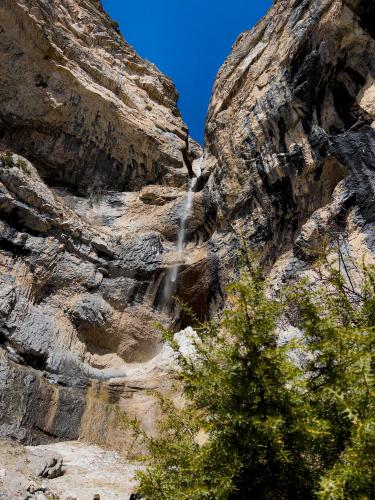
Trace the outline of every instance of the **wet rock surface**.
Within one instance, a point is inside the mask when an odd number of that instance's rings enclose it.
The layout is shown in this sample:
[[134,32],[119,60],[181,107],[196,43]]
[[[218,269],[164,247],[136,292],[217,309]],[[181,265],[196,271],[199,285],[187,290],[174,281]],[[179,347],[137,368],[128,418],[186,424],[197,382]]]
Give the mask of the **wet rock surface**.
[[[180,206],[186,196],[186,191],[173,189],[165,204],[156,208],[164,220],[149,218],[150,204],[142,202],[138,193],[124,193],[124,200],[116,204],[116,215],[113,221],[104,217],[107,207],[113,205],[113,192],[103,193],[98,205],[86,203],[86,210],[70,195],[66,204],[66,194],[46,186],[33,164],[14,154],[10,156],[13,165],[0,164],[0,189],[3,199],[0,221],[2,230],[0,236],[1,261],[0,345],[1,384],[4,395],[1,399],[0,435],[35,444],[56,439],[74,439],[79,438],[91,380],[111,379],[110,372],[125,373],[128,363],[147,361],[159,352],[161,337],[155,323],[172,324],[173,319],[161,311],[158,302],[158,293],[169,267],[174,265],[173,249],[178,230]],[[191,234],[204,223],[204,198],[195,193],[194,210],[199,214],[192,225]],[[27,163],[27,174],[18,164]],[[70,418],[62,421],[68,413]]]

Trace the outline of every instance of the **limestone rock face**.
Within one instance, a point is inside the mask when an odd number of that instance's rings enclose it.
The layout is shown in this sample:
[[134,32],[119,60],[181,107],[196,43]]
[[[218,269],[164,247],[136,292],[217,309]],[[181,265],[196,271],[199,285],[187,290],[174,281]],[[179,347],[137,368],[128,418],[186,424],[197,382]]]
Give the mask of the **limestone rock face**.
[[217,214],[217,230],[212,238],[212,243],[222,255],[226,269],[242,233],[251,245],[260,249],[266,262],[273,264],[284,252],[306,264],[311,256],[311,249],[319,234],[336,229],[361,239],[362,253],[374,252],[375,192],[375,118],[374,99],[375,79],[374,3],[370,1],[312,0],[278,0],[254,29],[240,35],[217,77],[208,114],[204,169],[209,177],[208,185]]
[[145,370],[147,375],[133,383],[127,373],[156,357],[162,350],[160,331],[153,325],[160,322],[167,326],[182,323],[176,311],[166,314],[160,307],[163,283],[169,268],[178,264],[185,271],[207,256],[200,233],[206,225],[206,195],[195,192],[188,235],[191,252],[182,258],[174,250],[186,196],[187,181],[192,172],[192,163],[203,151],[191,138],[176,106],[178,95],[171,81],[153,65],[141,59],[123,39],[97,0],[4,0],[0,7],[0,437],[9,437],[28,444],[81,438],[120,448],[126,447],[126,434],[121,426],[123,412],[137,416],[149,407],[149,421],[155,424],[150,398],[144,394],[146,389],[165,386],[165,371]]
[[0,125],[2,142],[8,147],[32,160],[37,161],[45,179],[50,185],[67,186],[81,193],[91,189],[133,190],[152,182],[180,185],[184,182],[190,162],[187,128],[181,119],[176,103],[178,95],[171,81],[153,65],[141,59],[123,39],[96,0],[3,0],[0,6]]
[[[82,435],[104,445],[125,446],[124,431],[115,439],[112,431],[120,427],[121,419],[118,408],[129,414],[134,404],[141,415],[150,398],[141,394],[152,387],[163,387],[166,372],[148,374],[135,384],[143,402],[140,406],[131,389],[128,394],[128,373],[135,363],[146,363],[157,355],[162,348],[160,334],[153,324],[159,322],[170,326],[174,320],[158,307],[165,274],[181,257],[173,253],[186,191],[172,187],[167,195],[163,186],[151,186],[140,192],[102,192],[99,198],[79,197],[62,188],[50,188],[43,181],[37,169],[22,157],[6,152],[0,163],[0,436],[7,436],[29,444],[43,443],[58,439],[76,439]],[[197,234],[205,219],[204,196],[197,192],[194,197],[191,231]],[[206,250],[191,247],[187,258],[178,264],[185,273],[199,261],[204,262]],[[106,383],[112,379],[120,381]]]

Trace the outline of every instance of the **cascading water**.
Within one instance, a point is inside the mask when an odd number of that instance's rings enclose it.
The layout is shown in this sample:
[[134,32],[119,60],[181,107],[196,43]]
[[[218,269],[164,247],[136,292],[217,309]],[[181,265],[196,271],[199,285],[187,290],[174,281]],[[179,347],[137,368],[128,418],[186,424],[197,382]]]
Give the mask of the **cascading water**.
[[196,176],[190,179],[188,186],[188,190],[186,199],[184,205],[178,234],[176,247],[178,262],[179,262],[170,269],[167,274],[164,285],[162,307],[165,308],[169,303],[175,288],[181,261],[183,256],[183,251],[186,243],[187,225],[191,212],[192,208],[195,188],[198,180],[201,174],[201,166],[202,158],[200,158],[196,161],[195,172]]

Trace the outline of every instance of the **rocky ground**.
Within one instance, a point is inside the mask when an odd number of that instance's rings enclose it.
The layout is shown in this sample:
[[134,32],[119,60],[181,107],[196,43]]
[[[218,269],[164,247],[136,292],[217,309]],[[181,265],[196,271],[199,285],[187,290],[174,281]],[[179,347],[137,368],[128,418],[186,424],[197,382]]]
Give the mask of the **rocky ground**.
[[127,500],[137,487],[134,478],[135,473],[141,466],[136,462],[130,462],[116,452],[106,450],[102,448],[77,441],[56,443],[42,446],[28,447],[5,441],[0,441],[0,499],[5,500],[24,500],[28,499],[43,500],[100,500]]

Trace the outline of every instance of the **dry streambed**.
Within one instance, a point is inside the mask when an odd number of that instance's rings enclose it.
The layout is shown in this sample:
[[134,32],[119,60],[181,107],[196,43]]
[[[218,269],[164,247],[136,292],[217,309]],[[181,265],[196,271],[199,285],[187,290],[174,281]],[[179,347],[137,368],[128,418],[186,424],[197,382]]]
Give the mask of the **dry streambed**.
[[77,441],[63,442],[33,447],[25,447],[19,444],[0,441],[0,500],[32,499],[89,500],[96,498],[108,500],[116,499],[127,500],[135,488],[134,474],[140,465],[136,463],[131,463],[116,452],[105,450],[97,446],[89,445]]

